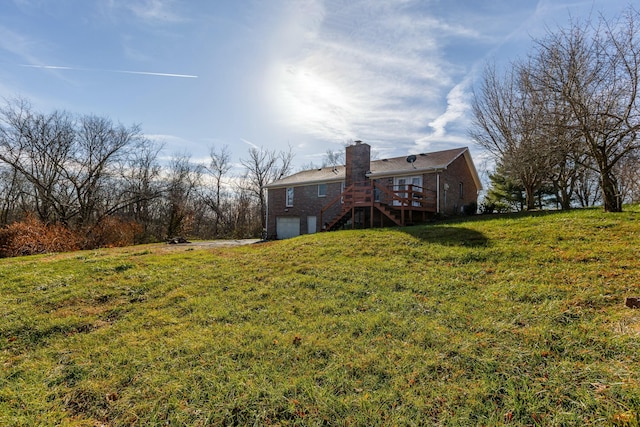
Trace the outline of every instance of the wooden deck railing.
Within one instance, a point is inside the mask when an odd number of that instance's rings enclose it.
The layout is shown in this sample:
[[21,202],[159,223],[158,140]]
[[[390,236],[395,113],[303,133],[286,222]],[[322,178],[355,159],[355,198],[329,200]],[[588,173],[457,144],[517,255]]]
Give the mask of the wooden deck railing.
[[411,219],[413,211],[430,212],[435,212],[435,191],[427,190],[420,186],[410,184],[390,187],[374,181],[356,183],[348,187],[340,194],[332,199],[320,210],[320,223],[324,225],[323,219],[328,211],[334,208],[337,203],[341,203],[341,208],[338,214],[329,225],[329,228],[350,211],[356,208],[365,207],[378,207],[386,216],[391,211],[399,211],[400,217],[398,223],[404,225],[407,212]]

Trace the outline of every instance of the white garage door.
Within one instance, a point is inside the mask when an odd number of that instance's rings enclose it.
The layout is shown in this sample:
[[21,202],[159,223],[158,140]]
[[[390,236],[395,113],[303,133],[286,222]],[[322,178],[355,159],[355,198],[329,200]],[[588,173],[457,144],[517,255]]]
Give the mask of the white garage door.
[[300,234],[300,217],[277,217],[276,220],[276,229],[277,239],[284,239],[299,236]]

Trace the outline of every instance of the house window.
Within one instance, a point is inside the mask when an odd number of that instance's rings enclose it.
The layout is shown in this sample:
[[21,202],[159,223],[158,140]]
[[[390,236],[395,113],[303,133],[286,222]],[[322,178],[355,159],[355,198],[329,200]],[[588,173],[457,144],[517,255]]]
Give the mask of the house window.
[[459,198],[462,199],[464,195],[463,188],[463,182],[460,182],[459,185]]
[[289,187],[287,188],[286,189],[286,207],[293,207],[294,192],[294,188],[293,187]]
[[327,193],[327,184],[325,183],[323,184],[318,184],[318,197],[326,197]]

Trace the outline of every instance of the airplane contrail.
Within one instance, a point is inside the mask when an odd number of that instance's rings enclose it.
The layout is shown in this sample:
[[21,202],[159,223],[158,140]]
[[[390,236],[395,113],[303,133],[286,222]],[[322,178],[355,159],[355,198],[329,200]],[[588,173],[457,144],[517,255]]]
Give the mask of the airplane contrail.
[[47,65],[40,65],[20,64],[24,67],[45,69],[60,70],[88,71],[96,71],[105,72],[120,73],[129,74],[146,75],[166,77],[191,78],[198,78],[198,76],[196,75],[169,73],[151,72],[141,71],[119,70],[99,69],[83,68],[63,66]]

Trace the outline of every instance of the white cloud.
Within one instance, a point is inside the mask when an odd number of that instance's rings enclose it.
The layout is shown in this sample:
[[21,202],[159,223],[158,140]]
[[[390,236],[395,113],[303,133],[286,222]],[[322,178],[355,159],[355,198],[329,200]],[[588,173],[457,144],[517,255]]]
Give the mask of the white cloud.
[[176,156],[181,156],[186,155],[190,157],[193,162],[202,162],[208,157],[208,148],[203,146],[201,143],[178,136],[167,134],[145,134],[144,137],[163,148],[159,160],[166,161]]
[[[354,138],[409,144],[424,136],[427,124],[431,123],[439,136],[444,137],[447,121],[456,119],[464,110],[464,85],[456,86],[457,74],[461,79],[467,71],[445,59],[441,51],[449,38],[481,38],[477,31],[460,25],[452,25],[428,15],[423,11],[417,14],[408,7],[414,4],[409,1],[401,1],[394,4],[360,1],[337,7],[330,3],[314,19],[314,25],[305,27],[297,36],[289,34],[296,46],[297,55],[283,55],[274,62],[269,77],[271,98],[281,121],[297,131],[331,142]],[[448,111],[443,114],[442,96],[450,90]]]
[[468,77],[451,89],[447,96],[447,107],[444,113],[437,117],[428,124],[433,130],[433,134],[429,137],[438,138],[443,137],[446,133],[446,126],[450,123],[461,119],[466,113],[469,107],[469,95],[468,88],[470,81]]
[[11,30],[3,26],[0,26],[0,49],[7,51],[19,58],[21,62],[37,63],[39,62],[37,58],[32,52],[36,46],[37,43],[24,35]]
[[384,153],[392,151],[427,151],[472,144],[466,130],[469,120],[471,88],[476,69],[496,45],[526,30],[529,14],[520,12],[517,19],[494,20],[488,29],[476,24],[482,22],[471,7],[459,21],[455,12],[449,18],[433,15],[430,8],[420,1],[399,0],[395,2],[355,1],[339,4],[328,2],[323,10],[322,21],[295,38],[299,54],[279,57],[270,76],[273,102],[282,122],[298,132],[331,142],[349,139],[363,139],[373,143]]
[[110,10],[126,10],[138,19],[146,23],[152,24],[159,23],[176,23],[186,21],[186,18],[178,12],[175,0],[108,0],[107,4]]
[[127,3],[127,8],[133,12],[137,16],[147,21],[172,22],[179,22],[185,20],[180,15],[173,10],[173,1],[165,0],[143,0],[139,2],[129,0]]
[[[12,67],[26,62],[30,66],[34,64],[41,64],[42,62],[36,52],[43,51],[53,50],[49,42],[34,39],[23,34],[12,30],[4,26],[0,25],[0,57],[5,57],[2,51],[8,52],[12,63]],[[27,88],[17,92],[17,88],[12,86],[13,83],[10,77],[3,77],[0,86],[0,97],[9,98],[17,96],[22,97],[26,97],[41,104],[49,104],[39,94],[33,93]],[[59,70],[53,68],[48,70],[60,77]],[[60,78],[64,81],[68,80]]]
[[259,151],[260,147],[258,145],[250,141],[243,138],[241,138],[241,141],[246,144],[252,148],[258,149]]

